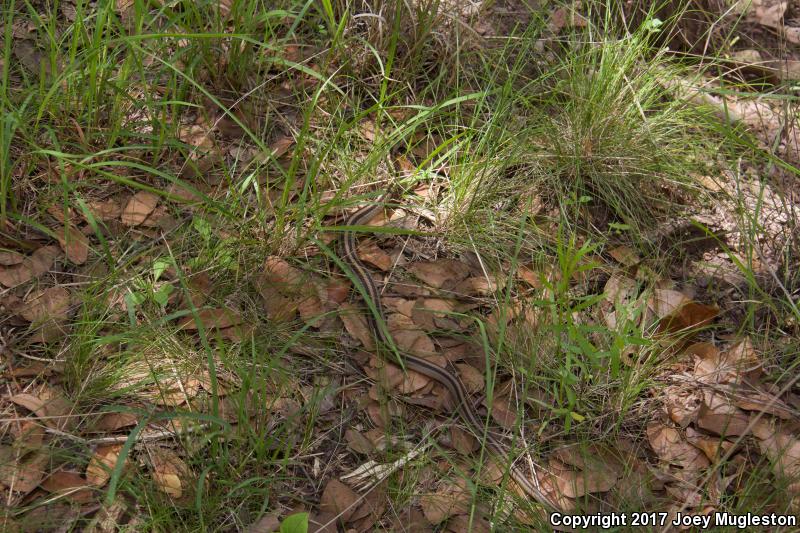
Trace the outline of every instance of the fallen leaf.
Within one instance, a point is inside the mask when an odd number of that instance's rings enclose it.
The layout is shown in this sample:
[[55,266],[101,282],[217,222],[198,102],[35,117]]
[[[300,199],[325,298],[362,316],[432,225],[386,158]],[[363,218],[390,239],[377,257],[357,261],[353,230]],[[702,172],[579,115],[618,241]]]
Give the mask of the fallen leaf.
[[100,418],[94,426],[96,431],[105,432],[114,432],[126,427],[134,426],[138,423],[137,416],[131,413],[107,413],[101,416]]
[[470,277],[463,280],[456,285],[453,290],[456,294],[474,296],[488,296],[495,293],[502,288],[502,283],[499,283],[496,278],[483,276],[484,277]]
[[468,393],[473,394],[478,393],[483,391],[485,387],[484,376],[482,373],[471,365],[465,363],[461,363],[455,365],[458,370],[458,374]]
[[12,448],[6,447],[0,447],[0,483],[9,489],[23,494],[27,494],[36,488],[40,483],[45,474],[44,468],[50,463],[50,455],[45,452],[36,452],[31,457],[24,461]]
[[380,270],[385,272],[390,270],[393,264],[393,261],[390,255],[383,250],[372,240],[368,240],[358,244],[357,254],[363,261],[374,266]]
[[[355,530],[360,532],[373,530],[373,526],[383,515],[389,500],[386,493],[387,481],[383,481],[370,491],[363,496],[361,502],[353,513],[350,518],[351,523],[350,527]],[[332,530],[331,533],[336,533]]]
[[468,510],[471,499],[469,492],[466,489],[466,482],[460,479],[454,483],[446,482],[441,484],[435,493],[429,494],[423,494],[420,498],[420,505],[424,515],[428,522],[434,525],[438,524],[451,517],[460,514],[465,514]]
[[[87,202],[88,209],[96,220],[102,221],[117,220],[122,214],[122,207],[116,199],[111,198],[106,200],[98,200]],[[84,215],[84,217],[88,223],[88,218]]]
[[715,306],[710,306],[691,301],[682,305],[674,312],[663,319],[659,326],[660,331],[673,332],[684,331],[695,328],[700,328],[712,322],[715,317],[719,314],[719,307]]
[[622,245],[614,248],[608,251],[608,254],[619,263],[625,266],[631,267],[641,262],[641,259],[636,251],[629,247]]
[[773,463],[773,467],[776,474],[792,482],[796,492],[800,492],[798,484],[800,477],[800,439],[782,425],[762,417],[753,421],[753,433],[759,440],[759,447],[764,455]]
[[88,488],[89,486],[86,480],[78,473],[61,470],[59,470],[49,476],[41,482],[41,487],[51,493],[63,494],[67,498],[78,503],[87,503],[93,499],[93,491]]
[[689,297],[678,291],[666,289],[654,289],[653,295],[648,301],[648,305],[655,313],[658,318],[662,319],[676,312],[683,305],[691,301]]
[[[197,317],[205,329],[219,329],[226,328],[243,323],[243,318],[235,312],[229,309],[219,308],[214,309],[202,309],[197,312]],[[188,331],[195,331],[199,328],[194,316],[189,315],[183,318],[178,324],[180,329]]]
[[664,388],[663,393],[664,403],[668,414],[673,421],[680,427],[685,428],[695,420],[700,408],[702,401],[702,397],[692,388],[672,385]]
[[131,197],[122,212],[121,217],[121,222],[128,226],[136,226],[145,221],[158,204],[159,196],[148,191],[140,191]]
[[36,278],[50,270],[56,257],[59,255],[59,248],[55,246],[46,246],[38,249],[29,257],[24,258],[21,263],[10,266],[0,267],[0,284],[9,288],[13,288],[23,284],[32,279]]
[[33,322],[39,322],[50,319],[63,319],[67,318],[70,305],[70,296],[68,291],[61,287],[53,287],[29,294],[24,300],[24,304],[19,311],[20,315],[27,320]]
[[0,250],[0,265],[5,266],[11,266],[21,264],[26,256],[18,252],[7,250]]
[[465,456],[471,456],[472,452],[478,448],[478,441],[474,438],[472,434],[464,430],[457,426],[451,426],[450,431],[450,441],[454,449]]
[[348,444],[348,448],[358,453],[365,454],[371,454],[375,449],[374,444],[366,437],[359,432],[351,428],[348,428],[345,433],[345,439]]
[[442,288],[446,285],[452,288],[459,282],[465,279],[469,276],[469,268],[463,263],[452,260],[437,260],[439,261],[418,262],[414,263],[408,267],[409,272],[428,285],[434,288]]
[[320,500],[320,510],[337,516],[342,523],[347,523],[357,508],[355,504],[360,501],[360,496],[346,485],[335,479],[331,479],[326,485]]
[[617,480],[616,476],[606,476],[607,472],[599,471],[581,471],[567,470],[556,473],[556,485],[560,494],[569,498],[580,498],[587,494],[607,492],[616,485]]
[[116,465],[123,444],[111,444],[113,445],[99,446],[91,458],[86,470],[86,479],[89,484],[98,487],[104,486],[110,478],[112,471]]
[[746,411],[753,411],[766,413],[786,420],[790,420],[796,418],[796,412],[779,398],[762,390],[749,388],[740,387],[739,392],[735,393],[734,402],[735,406]]
[[646,431],[651,447],[661,460],[667,463],[679,465],[687,470],[695,471],[703,469],[709,465],[708,460],[702,452],[685,441],[679,431],[673,428],[666,426],[659,422],[652,422],[647,427]]
[[244,533],[273,533],[279,530],[281,523],[278,513],[270,513],[263,516],[255,522],[244,528]]
[[396,344],[401,351],[422,357],[428,356],[436,354],[434,343],[429,336],[406,316],[398,313],[394,313],[388,316],[388,328],[393,337]]
[[455,533],[463,533],[467,532],[472,533],[489,533],[493,531],[492,524],[484,517],[476,515],[460,514],[449,519],[446,525],[446,532]]
[[354,338],[361,342],[362,346],[369,351],[373,351],[375,348],[372,331],[367,322],[367,320],[362,311],[353,305],[348,303],[342,303],[339,308],[340,312],[339,316],[343,323],[347,332]]
[[712,463],[716,463],[727,453],[729,449],[733,447],[733,443],[729,441],[718,438],[711,438],[696,431],[691,428],[687,428],[686,433],[687,441],[694,446],[701,450]]
[[39,390],[37,395],[26,393],[22,393],[9,397],[10,401],[32,412],[42,419],[43,423],[51,428],[63,430],[68,427],[74,426],[77,422],[74,417],[69,416],[72,411],[72,404],[64,395],[61,390],[54,387],[43,386]]
[[746,434],[749,422],[748,417],[744,412],[734,407],[723,400],[710,405],[704,401],[701,405],[698,414],[696,423],[698,427],[705,430],[721,436],[738,436]]
[[66,254],[67,258],[74,264],[79,265],[85,263],[88,257],[89,243],[87,237],[79,230],[70,224],[67,224],[62,231],[57,231],[56,234],[59,244]]
[[172,450],[161,448],[154,448],[151,452],[151,460],[153,471],[153,479],[157,488],[166,494],[176,499],[180,499],[184,493],[184,481],[188,476],[189,471],[187,466],[181,458]]

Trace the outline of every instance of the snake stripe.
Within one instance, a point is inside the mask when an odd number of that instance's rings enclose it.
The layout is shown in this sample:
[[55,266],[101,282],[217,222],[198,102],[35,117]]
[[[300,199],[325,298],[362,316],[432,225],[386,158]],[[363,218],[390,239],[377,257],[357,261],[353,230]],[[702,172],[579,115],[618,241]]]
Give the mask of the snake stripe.
[[[472,408],[468,394],[458,377],[447,370],[416,356],[409,354],[398,354],[406,368],[416,371],[442,384],[448,391],[456,404],[457,412],[470,429],[478,436],[485,435],[485,442],[490,452],[500,459],[509,460],[508,454],[504,446],[486,430],[486,425],[481,416]],[[351,269],[354,276],[362,286],[363,292],[371,301],[375,311],[367,313],[368,324],[380,345],[387,347],[396,346],[387,328],[385,312],[382,305],[381,296],[369,271],[358,257],[356,249],[356,230],[346,229],[343,235],[340,254],[342,261]],[[536,477],[532,482],[524,472],[512,464],[510,468],[510,477],[532,498],[548,509],[556,509],[556,507],[540,488]],[[346,221],[346,226],[365,226],[379,211],[383,210],[385,202],[392,192],[387,192],[376,203],[365,206],[353,213]]]

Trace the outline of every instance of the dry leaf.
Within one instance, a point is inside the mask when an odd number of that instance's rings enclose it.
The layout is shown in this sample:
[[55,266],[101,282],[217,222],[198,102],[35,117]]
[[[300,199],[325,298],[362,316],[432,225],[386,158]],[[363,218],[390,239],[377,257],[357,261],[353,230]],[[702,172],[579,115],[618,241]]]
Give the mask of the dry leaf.
[[348,444],[348,448],[360,454],[371,454],[376,448],[370,440],[359,432],[351,428],[348,428],[345,433],[345,439]]
[[451,426],[450,431],[450,441],[454,449],[463,455],[467,456],[471,456],[472,452],[478,448],[478,441],[474,438],[472,434],[464,430],[457,426]]
[[51,428],[63,430],[68,427],[74,426],[78,421],[73,417],[69,416],[72,411],[72,406],[70,402],[59,389],[44,386],[39,391],[37,395],[22,393],[9,397],[10,401],[31,411],[42,419],[43,423]]
[[702,398],[696,391],[686,387],[676,386],[667,386],[663,391],[664,402],[669,416],[676,424],[683,428],[687,427],[690,423],[694,421],[702,403]]
[[363,261],[374,266],[384,272],[389,271],[393,265],[393,261],[390,255],[383,250],[372,240],[368,240],[358,244],[357,254]]
[[122,212],[121,218],[121,222],[128,226],[136,226],[145,221],[155,208],[159,199],[157,195],[147,191],[140,191],[131,197]]
[[506,396],[497,396],[491,404],[490,406],[487,398],[484,398],[484,405],[491,410],[491,416],[500,425],[507,429],[515,429],[518,422],[517,411],[510,402],[509,398]]
[[464,363],[454,365],[458,370],[458,374],[468,393],[473,394],[478,393],[483,391],[485,387],[484,377],[482,373],[471,365]]
[[60,253],[58,247],[54,246],[46,246],[38,249],[29,257],[24,258],[21,263],[3,267],[0,267],[0,284],[10,288],[16,287],[49,271],[52,266],[55,259]]
[[442,288],[446,285],[452,288],[459,282],[465,279],[469,276],[469,268],[463,263],[451,260],[437,260],[439,261],[421,262],[414,263],[408,267],[409,272],[428,285],[434,288]]
[[[115,220],[121,216],[122,212],[122,208],[119,202],[115,199],[111,198],[106,200],[99,200],[87,202],[87,206],[93,217],[97,220],[104,221]],[[84,215],[84,218],[89,221]]]
[[616,476],[608,476],[606,471],[579,471],[567,470],[556,473],[555,482],[560,494],[569,498],[579,498],[591,493],[597,493],[606,492],[615,486],[617,480]]
[[157,488],[163,492],[176,499],[182,498],[185,488],[184,479],[188,477],[188,467],[184,462],[174,451],[162,448],[154,448],[151,454],[151,458],[153,470],[153,478]]
[[21,253],[9,250],[0,250],[0,265],[5,266],[11,266],[21,264],[26,257]]
[[653,450],[663,462],[680,465],[687,470],[696,471],[709,466],[708,461],[702,452],[685,441],[679,431],[664,425],[659,422],[653,422],[647,426],[647,436]]
[[39,322],[50,319],[63,319],[67,318],[70,304],[70,296],[68,291],[61,287],[51,287],[28,295],[24,300],[24,304],[19,311],[20,316],[31,322]]
[[759,446],[763,454],[767,456],[773,464],[775,473],[779,476],[784,477],[793,483],[796,492],[800,492],[798,484],[800,480],[800,440],[783,426],[763,417],[754,421],[753,432],[759,440]]
[[63,231],[57,231],[56,234],[59,244],[69,260],[76,265],[80,265],[86,262],[88,255],[89,245],[87,237],[79,230],[70,224],[64,227]]
[[33,490],[38,486],[45,474],[44,468],[49,464],[50,460],[49,454],[45,452],[37,452],[25,461],[10,447],[0,447],[0,483],[11,490],[21,493],[26,494]]
[[463,514],[455,516],[448,520],[446,527],[446,532],[457,533],[489,533],[493,530],[492,526],[487,519],[482,516]]
[[619,246],[608,251],[608,254],[619,263],[625,266],[631,267],[639,263],[641,259],[638,255],[638,253],[631,248],[623,245],[624,246]]
[[676,312],[683,305],[691,301],[689,297],[678,291],[665,289],[654,289],[654,293],[648,301],[648,305],[655,313],[658,318],[662,319]]
[[663,319],[659,327],[659,331],[674,332],[683,331],[694,328],[699,328],[711,323],[714,318],[719,314],[719,307],[701,304],[691,301],[680,306],[674,313]]
[[41,487],[49,492],[54,493],[62,494],[69,499],[78,503],[86,503],[92,500],[94,492],[90,490],[86,479],[74,472],[60,470],[48,476],[41,484]]
[[357,508],[355,504],[360,501],[360,496],[346,485],[335,479],[331,479],[326,485],[320,500],[320,511],[337,515],[342,522],[347,523]]
[[697,426],[705,430],[721,436],[736,436],[743,435],[747,432],[749,420],[747,415],[742,411],[734,407],[718,397],[715,397],[710,406],[705,400],[701,405],[697,418]]
[[353,305],[348,303],[340,304],[340,312],[339,316],[343,323],[348,333],[354,338],[361,342],[365,349],[369,351],[373,351],[375,347],[373,338],[373,334],[362,311]]
[[[243,318],[235,312],[228,309],[218,308],[216,309],[203,309],[197,312],[197,317],[205,329],[219,329],[226,328],[243,323]],[[183,318],[178,324],[180,329],[188,331],[195,331],[199,328],[195,317],[190,315]]]
[[446,482],[442,484],[435,493],[429,494],[425,494],[420,497],[420,504],[424,515],[428,522],[434,525],[438,524],[453,516],[466,513],[468,510],[471,499],[469,492],[466,489],[466,482],[460,479],[453,483]]
[[100,418],[94,426],[96,431],[105,432],[114,432],[122,428],[134,426],[137,424],[137,416],[131,413],[126,413],[107,413],[101,416]]
[[435,345],[429,336],[406,316],[398,313],[393,313],[387,318],[389,332],[391,333],[399,349],[403,352],[422,357],[435,355]]
[[735,394],[734,402],[736,407],[749,411],[763,412],[787,420],[795,419],[797,415],[795,411],[777,397],[762,390],[740,387],[739,392]]
[[109,479],[119,457],[120,450],[122,449],[123,444],[111,444],[113,445],[99,446],[91,458],[86,470],[86,479],[89,484],[98,487],[104,486]]
[[474,296],[488,296],[495,293],[502,287],[503,283],[498,282],[496,278],[483,276],[484,277],[469,277],[458,283],[453,290],[456,294]]

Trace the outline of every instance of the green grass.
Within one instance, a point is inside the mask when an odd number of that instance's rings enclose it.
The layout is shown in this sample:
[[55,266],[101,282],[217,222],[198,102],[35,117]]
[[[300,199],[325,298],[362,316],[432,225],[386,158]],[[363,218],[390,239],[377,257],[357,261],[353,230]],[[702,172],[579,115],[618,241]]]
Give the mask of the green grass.
[[[339,379],[353,350],[340,345],[341,331],[268,319],[255,285],[268,255],[284,256],[310,282],[329,280],[337,269],[325,254],[305,255],[340,211],[360,204],[397,180],[408,190],[425,184],[439,191],[438,198],[405,197],[402,203],[434,211],[435,221],[418,233],[387,227],[380,234],[417,242],[426,255],[473,258],[504,283],[468,313],[481,352],[488,354],[487,392],[509,384],[534,455],[546,455],[563,443],[600,444],[613,451],[623,437],[646,449],[644,430],[656,407],[647,399],[669,358],[664,347],[681,339],[656,337],[654,326],[640,321],[648,297],[676,259],[670,252],[659,252],[651,237],[654,229],[706,200],[694,181],[706,154],[745,152],[754,162],[763,157],[796,176],[798,169],[761,151],[737,129],[715,125],[709,112],[675,98],[663,81],[700,68],[679,62],[660,45],[664,35],[653,17],[628,30],[599,2],[590,24],[555,42],[555,60],[539,48],[547,16],[537,12],[511,35],[481,43],[471,31],[435,12],[439,3],[376,2],[367,12],[342,3],[234,1],[227,17],[213,2],[136,2],[124,17],[112,3],[77,3],[73,22],[65,21],[57,3],[40,13],[31,2],[4,2],[4,50],[0,88],[0,246],[54,236],[53,210],[87,217],[94,244],[86,267],[63,260],[36,287],[70,282],[75,301],[70,333],[56,343],[17,346],[38,357],[64,359],[63,386],[81,419],[74,447],[51,441],[55,461],[82,471],[92,454],[92,426],[102,412],[136,412],[141,433],[149,422],[175,420],[204,429],[156,442],[177,452],[188,466],[180,499],[159,492],[151,476],[152,453],[130,439],[122,450],[130,459],[98,493],[102,502],[136,501],[137,530],[215,531],[241,530],[267,513],[314,509],[327,480],[355,467],[363,457],[344,453],[343,430],[368,420],[360,410],[338,399],[333,417],[325,399],[348,391]],[[796,342],[769,345],[800,320],[795,298],[797,249],[789,250],[772,286],[757,276],[758,213],[741,203],[744,255],[726,249],[745,279],[744,321],[720,326],[757,337],[768,359],[769,381],[783,387],[797,372]],[[416,445],[432,440],[435,445],[388,480],[389,508],[403,510],[434,485],[432,476],[470,479],[473,511],[507,530],[526,530],[517,518],[492,505],[508,488],[472,485],[479,454],[466,458],[435,443],[448,427],[426,432],[413,408],[415,415],[393,420],[385,434]],[[103,222],[89,215],[89,202],[143,190],[157,193],[173,222],[161,235]],[[644,257],[635,298],[616,304],[617,324],[610,326],[603,320],[603,283],[617,269],[606,253],[623,242]],[[787,509],[779,494],[765,503],[758,495],[773,477],[766,461],[741,481],[743,497],[723,502],[732,511]],[[201,325],[198,312],[219,307],[236,308],[247,327],[235,341]],[[159,405],[175,388],[174,377],[202,375],[201,391],[191,405]],[[648,497],[619,490],[616,509],[641,510]],[[211,280],[207,301],[195,306],[190,288],[202,273]],[[397,442],[369,457],[388,464],[407,453]],[[39,519],[28,502],[8,512],[22,525]],[[523,266],[542,276],[534,291],[516,275]],[[275,153],[275,141],[287,135],[295,141],[285,157]],[[192,316],[201,326],[189,335],[175,324]],[[598,502],[590,495],[577,500],[578,510],[592,512]],[[412,171],[399,169],[398,156],[412,162]],[[399,399],[381,392],[382,406]]]

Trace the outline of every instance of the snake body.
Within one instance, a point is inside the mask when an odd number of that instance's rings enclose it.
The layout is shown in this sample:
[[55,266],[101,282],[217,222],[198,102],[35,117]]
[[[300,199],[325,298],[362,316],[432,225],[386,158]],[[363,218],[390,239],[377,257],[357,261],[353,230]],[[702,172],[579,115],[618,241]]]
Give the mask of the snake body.
[[[348,217],[341,245],[340,258],[350,269],[360,285],[361,294],[371,301],[371,312],[367,313],[368,324],[379,344],[385,347],[394,347],[395,344],[387,328],[386,316],[381,301],[381,295],[370,273],[357,255],[357,226],[365,226],[380,211],[384,209],[384,203],[393,193],[388,192],[375,203],[364,206]],[[486,426],[482,418],[473,408],[466,390],[458,377],[449,371],[426,360],[410,354],[401,354],[403,367],[416,371],[436,381],[446,388],[455,402],[457,411],[470,430],[479,436],[485,434],[485,442],[490,452],[500,459],[508,461],[509,457],[505,447],[489,432],[485,431]],[[510,476],[528,495],[549,510],[553,510],[557,508],[538,486],[538,480],[531,481],[523,470],[512,464],[510,468]]]

